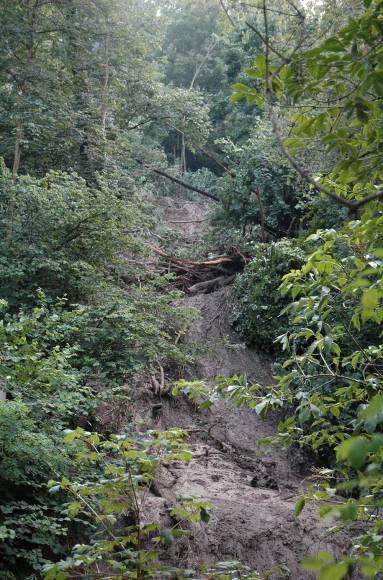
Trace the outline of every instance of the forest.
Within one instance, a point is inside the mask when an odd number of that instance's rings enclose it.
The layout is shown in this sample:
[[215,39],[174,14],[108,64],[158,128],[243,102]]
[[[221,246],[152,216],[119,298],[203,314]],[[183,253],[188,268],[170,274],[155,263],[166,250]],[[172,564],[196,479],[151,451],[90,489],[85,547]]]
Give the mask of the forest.
[[138,579],[299,580],[383,579],[383,0],[0,0],[0,578],[6,580]]

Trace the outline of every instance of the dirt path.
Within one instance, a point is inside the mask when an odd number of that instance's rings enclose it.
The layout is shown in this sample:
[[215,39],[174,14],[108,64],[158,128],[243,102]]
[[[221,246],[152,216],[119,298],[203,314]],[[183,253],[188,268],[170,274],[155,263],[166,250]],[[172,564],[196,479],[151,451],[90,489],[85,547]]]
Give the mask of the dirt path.
[[[306,485],[307,471],[299,455],[276,448],[259,448],[257,441],[276,432],[277,418],[262,419],[250,410],[237,410],[230,408],[224,402],[216,403],[210,411],[196,412],[192,405],[181,397],[176,399],[163,399],[161,413],[155,423],[158,428],[183,427],[190,431],[189,443],[193,456],[191,463],[162,468],[156,483],[157,494],[149,499],[148,517],[163,521],[166,516],[166,506],[174,502],[177,496],[191,495],[210,500],[213,508],[209,525],[199,524],[195,526],[193,537],[178,544],[172,556],[174,563],[180,566],[195,568],[202,563],[237,560],[258,571],[262,578],[280,578],[303,579],[313,577],[302,571],[300,563],[304,557],[320,550],[337,551],[341,546],[318,521],[316,516],[317,508],[307,508],[298,520],[294,514],[294,505]],[[271,360],[240,345],[238,337],[231,331],[227,321],[231,291],[230,287],[211,293],[184,298],[184,305],[198,308],[201,317],[192,324],[187,340],[205,346],[213,344],[224,337],[228,337],[230,343],[237,344],[237,349],[223,343],[211,352],[203,352],[194,368],[189,369],[189,378],[204,378],[211,382],[216,375],[246,374],[249,379],[267,385],[271,380]],[[202,219],[206,209],[188,201],[183,207],[180,202],[176,210],[185,219]],[[201,231],[194,225],[180,233],[183,238],[197,235]],[[167,207],[166,220],[170,214],[174,219],[174,211]]]

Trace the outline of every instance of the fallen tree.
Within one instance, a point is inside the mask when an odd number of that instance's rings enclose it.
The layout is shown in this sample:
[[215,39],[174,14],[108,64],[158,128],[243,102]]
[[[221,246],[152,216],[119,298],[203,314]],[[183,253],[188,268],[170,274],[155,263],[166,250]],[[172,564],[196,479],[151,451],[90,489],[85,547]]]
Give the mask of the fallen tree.
[[204,282],[199,282],[187,288],[188,294],[199,294],[208,293],[218,289],[219,288],[229,285],[233,282],[236,276],[235,273],[231,275],[227,276],[224,275],[216,277],[210,280],[202,281]]
[[154,253],[161,257],[164,272],[173,272],[176,276],[176,285],[191,294],[203,293],[207,293],[229,284],[234,280],[236,273],[241,271],[251,258],[241,253],[234,247],[231,254],[219,256],[200,261],[177,257],[169,254],[156,245],[149,244],[149,246]]

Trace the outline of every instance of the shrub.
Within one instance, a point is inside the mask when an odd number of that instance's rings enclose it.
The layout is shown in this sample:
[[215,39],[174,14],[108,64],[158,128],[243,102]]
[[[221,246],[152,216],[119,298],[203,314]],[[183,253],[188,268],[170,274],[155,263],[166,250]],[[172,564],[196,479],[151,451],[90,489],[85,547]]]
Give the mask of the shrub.
[[108,438],[78,429],[66,432],[65,441],[77,451],[76,459],[79,464],[88,466],[89,472],[86,477],[76,474],[76,481],[67,479],[51,480],[48,484],[53,495],[64,492],[71,499],[65,510],[70,519],[84,518],[91,523],[90,542],[74,545],[71,556],[53,565],[46,565],[46,580],[63,580],[75,577],[99,577],[101,567],[109,573],[104,577],[135,578],[174,578],[184,577],[183,572],[163,563],[162,549],[167,549],[177,538],[191,535],[190,530],[185,529],[187,522],[209,522],[210,503],[193,496],[180,497],[168,512],[173,521],[171,527],[163,527],[160,521],[147,521],[146,503],[156,471],[164,462],[168,465],[175,461],[190,461],[192,455],[183,441],[187,433],[179,428],[158,432],[153,430],[140,433],[129,431]]
[[240,145],[234,143],[229,139],[220,140],[219,144],[225,152],[228,160],[229,172],[225,172],[223,176],[217,180],[214,191],[219,196],[221,203],[215,210],[213,217],[213,224],[226,230],[229,224],[235,228],[252,229],[253,226],[261,226],[263,220],[266,232],[279,239],[298,231],[303,209],[298,203],[307,187],[282,156],[276,144],[270,124],[263,120],[257,119],[250,138]]
[[140,246],[138,238],[143,226],[138,200],[127,202],[117,199],[104,183],[96,190],[88,189],[84,180],[73,174],[51,172],[43,178],[21,177],[14,183],[7,174],[0,177],[0,228],[2,235],[0,242],[0,295],[7,300],[11,308],[21,305],[30,305],[34,303],[37,289],[42,288],[48,297],[55,299],[66,294],[70,302],[89,302],[107,292],[111,282],[117,282],[128,268],[123,256],[133,252]]
[[261,242],[255,246],[253,259],[246,267],[243,274],[238,277],[235,286],[233,308],[231,318],[232,326],[250,346],[266,352],[274,350],[276,337],[286,331],[288,326],[288,315],[280,314],[287,302],[280,294],[278,289],[282,281],[282,277],[288,272],[301,266],[304,258],[304,254],[295,241],[283,240],[278,242],[266,244]]
[[0,401],[0,487],[1,491],[0,506],[0,578],[40,578],[43,562],[65,553],[65,539],[68,533],[68,521],[61,512],[61,498],[50,497],[47,491],[46,482],[49,475],[56,478],[58,474],[69,475],[72,471],[70,458],[65,452],[59,433],[48,427],[49,433],[35,420],[28,406],[18,401]]
[[56,329],[58,335],[56,339],[63,346],[68,343],[76,347],[70,363],[78,369],[87,381],[102,383],[104,388],[112,384],[121,385],[135,373],[147,371],[154,366],[158,371],[158,365],[170,360],[182,363],[189,361],[182,349],[182,345],[175,344],[176,337],[187,327],[191,312],[177,307],[173,304],[181,295],[179,291],[173,291],[148,284],[142,288],[131,286],[130,291],[107,299],[104,304],[92,306],[88,305],[78,305],[66,310],[62,310]]

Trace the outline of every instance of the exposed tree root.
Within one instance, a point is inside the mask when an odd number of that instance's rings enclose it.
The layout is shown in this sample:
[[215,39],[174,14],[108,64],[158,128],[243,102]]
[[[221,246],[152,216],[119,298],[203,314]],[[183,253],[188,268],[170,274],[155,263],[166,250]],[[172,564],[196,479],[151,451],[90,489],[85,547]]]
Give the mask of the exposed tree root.
[[152,389],[155,395],[160,397],[169,393],[170,389],[170,385],[166,385],[165,380],[165,375],[163,366],[159,365],[160,371],[160,380],[157,379],[155,375],[151,376],[151,383]]

